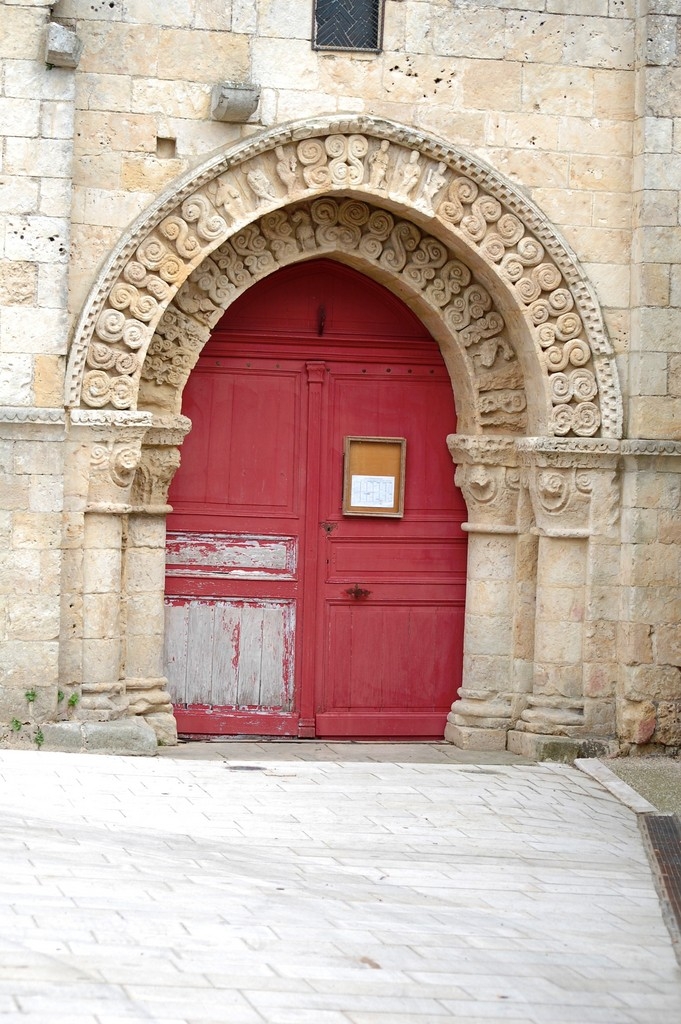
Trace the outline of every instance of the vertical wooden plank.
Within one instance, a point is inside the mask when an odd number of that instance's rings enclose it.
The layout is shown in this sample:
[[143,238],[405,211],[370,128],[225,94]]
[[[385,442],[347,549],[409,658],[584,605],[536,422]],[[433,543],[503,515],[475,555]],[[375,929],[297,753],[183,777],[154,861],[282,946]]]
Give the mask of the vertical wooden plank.
[[262,649],[263,639],[263,610],[261,606],[252,604],[244,604],[242,612],[241,647],[238,665],[238,705],[244,707],[259,706]]
[[241,642],[241,603],[222,601],[215,604],[212,679],[213,705],[235,707],[237,703],[238,668]]
[[198,601],[193,601],[189,604],[187,654],[187,703],[212,704],[212,665],[213,655],[214,605]]
[[283,706],[285,699],[285,675],[287,667],[285,663],[285,631],[284,614],[287,607],[278,603],[263,608],[263,641],[259,703],[264,707],[278,708]]
[[172,702],[181,704],[186,702],[187,630],[187,619],[188,611],[186,603],[173,603],[167,602],[165,608],[165,635],[164,670],[169,682],[169,692]]

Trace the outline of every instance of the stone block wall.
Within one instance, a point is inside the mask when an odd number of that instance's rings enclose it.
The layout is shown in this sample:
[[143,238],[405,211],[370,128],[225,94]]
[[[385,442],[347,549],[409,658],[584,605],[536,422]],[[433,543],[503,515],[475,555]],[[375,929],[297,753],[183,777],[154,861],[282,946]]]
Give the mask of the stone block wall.
[[63,407],[63,368],[69,324],[67,319],[73,141],[73,101],[75,90],[74,73],[58,68],[46,68],[44,56],[50,4],[43,0],[28,0],[20,4],[5,4],[0,49],[3,71],[0,93],[0,136],[4,136],[0,177],[0,351],[3,357],[0,373],[0,406]]
[[4,4],[0,37],[0,134],[2,141],[0,172],[0,506],[0,647],[0,742],[34,743],[43,723],[71,713],[67,695],[60,687],[60,655],[63,529],[64,423],[64,366],[69,334],[68,291],[75,80],[72,72],[45,66],[45,47],[50,4],[42,0]]
[[629,442],[631,453],[625,460],[627,471],[623,480],[621,564],[622,592],[618,645],[621,666],[618,707],[619,733],[623,742],[630,748],[652,745],[681,748],[681,523],[681,481],[678,449],[670,445],[668,456],[658,446]]
[[[344,112],[373,114],[427,131],[473,151],[529,192],[578,252],[597,291],[617,351],[625,351],[629,329],[632,143],[635,75],[634,3],[565,3],[558,0],[484,0],[459,6],[445,0],[386,0],[384,50],[378,55],[315,52],[311,49],[311,0],[265,0],[261,3],[197,0],[164,6],[153,2],[91,4],[76,0],[60,0],[53,16],[73,27],[85,45],[77,73],[73,220],[74,256],[71,271],[71,311],[79,312],[99,263],[110,252],[125,227],[178,176],[208,154],[260,129],[300,118]],[[244,126],[209,120],[211,87],[226,80],[253,81],[261,87],[260,107]]]
[[[158,654],[145,644],[146,617],[160,636],[159,571],[163,524],[145,520],[130,496],[131,466],[125,502],[99,492],[92,468],[116,430],[134,430],[137,456],[148,424],[104,415],[93,430],[64,411],[64,363],[88,295],[134,221],[155,203],[171,202],[183,175],[242,140],[293,120],[357,113],[388,119],[472,153],[533,201],[575,252],[603,315],[618,365],[624,400],[624,439],[616,468],[622,515],[595,537],[547,535],[533,525],[472,542],[466,657],[470,693],[456,729],[491,747],[499,744],[498,729],[524,714],[529,735],[561,678],[565,713],[552,723],[557,733],[619,734],[624,747],[681,747],[679,456],[681,452],[681,7],[669,0],[386,0],[383,50],[377,55],[312,50],[310,0],[57,0],[5,0],[0,39],[0,643],[0,741],[14,719],[32,737],[43,721],[76,715],[98,721],[126,712],[168,715]],[[259,107],[244,125],[211,120],[211,88],[224,81],[253,82],[261,89]],[[75,68],[48,67],[44,59],[49,20],[73,30],[83,49]],[[581,574],[574,585],[559,571],[563,561]],[[487,693],[488,668],[507,681]],[[498,553],[488,573],[487,550]]]

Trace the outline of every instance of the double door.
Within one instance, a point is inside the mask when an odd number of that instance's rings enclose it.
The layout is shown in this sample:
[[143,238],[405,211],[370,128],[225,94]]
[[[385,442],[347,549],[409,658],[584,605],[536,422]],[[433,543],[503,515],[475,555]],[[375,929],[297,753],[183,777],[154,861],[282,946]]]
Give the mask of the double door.
[[[353,271],[322,260],[317,265],[283,271],[255,287],[215,331],[186,387],[183,410],[193,421],[170,497],[174,510],[168,521],[166,604],[166,666],[180,732],[191,735],[275,735],[334,737],[442,737],[447,712],[460,683],[465,582],[464,508],[444,439],[455,427],[451,383],[436,345],[398,300]],[[343,513],[344,451],[347,437],[405,439],[403,516]]]

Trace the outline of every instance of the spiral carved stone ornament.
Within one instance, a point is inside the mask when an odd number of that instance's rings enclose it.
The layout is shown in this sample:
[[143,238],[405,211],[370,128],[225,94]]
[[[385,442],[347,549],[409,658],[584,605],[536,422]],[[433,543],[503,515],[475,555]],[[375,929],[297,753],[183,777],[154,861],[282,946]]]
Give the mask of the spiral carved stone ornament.
[[[441,241],[424,233],[409,221],[402,221],[385,210],[354,199],[328,198],[298,204],[266,215],[222,244],[191,274],[175,298],[176,313],[165,313],[153,337],[142,372],[143,380],[182,388],[196,357],[196,348],[187,331],[176,330],[180,319],[207,333],[217,324],[228,302],[275,269],[297,261],[303,252],[354,254],[404,283],[447,322],[477,389],[477,411],[481,423],[518,433],[526,427],[526,403],[522,370],[506,331],[503,317],[494,309],[491,296],[470,271]],[[145,400],[159,406],[160,394],[155,402],[150,386],[143,384]]]
[[[222,311],[242,288],[282,265],[317,252],[352,251],[418,290],[468,352],[472,394],[484,395],[474,411],[480,431],[525,430],[525,384],[516,373],[517,355],[490,293],[476,284],[463,253],[474,250],[498,281],[500,292],[518,309],[535,341],[534,350],[521,361],[536,368],[534,386],[541,389],[551,410],[545,433],[561,436],[620,436],[622,409],[614,361],[595,302],[577,262],[538,210],[518,191],[482,163],[416,131],[370,117],[328,118],[275,129],[247,140],[223,156],[211,160],[160,203],[125,238],[96,285],[78,328],[69,366],[69,404],[95,408],[134,409],[148,345],[171,302],[200,323],[213,323],[213,309]],[[191,289],[181,288],[189,277],[204,295],[202,307],[188,308]],[[501,390],[497,370],[503,360],[512,365],[508,386]],[[350,193],[356,201],[348,207],[335,192]],[[484,387],[484,372],[492,370],[494,386]],[[432,233],[425,234],[419,226],[428,217]],[[389,209],[369,205],[371,199]]]

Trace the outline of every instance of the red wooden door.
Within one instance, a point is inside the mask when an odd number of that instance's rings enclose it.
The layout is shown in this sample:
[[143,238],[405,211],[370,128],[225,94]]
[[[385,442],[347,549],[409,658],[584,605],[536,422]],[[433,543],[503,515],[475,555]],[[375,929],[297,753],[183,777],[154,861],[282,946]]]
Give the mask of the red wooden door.
[[[392,294],[348,268],[323,259],[281,271],[247,292],[228,312],[210,340],[186,388],[183,409],[194,422],[170,496],[175,509],[168,522],[167,667],[181,733],[380,737],[442,737],[447,712],[460,684],[466,556],[463,501],[456,487],[444,437],[455,428],[451,384],[437,347],[418,320]],[[405,501],[402,519],[342,515],[343,449],[346,436],[401,437],[406,439]],[[357,587],[369,594],[355,598]]]

